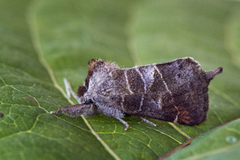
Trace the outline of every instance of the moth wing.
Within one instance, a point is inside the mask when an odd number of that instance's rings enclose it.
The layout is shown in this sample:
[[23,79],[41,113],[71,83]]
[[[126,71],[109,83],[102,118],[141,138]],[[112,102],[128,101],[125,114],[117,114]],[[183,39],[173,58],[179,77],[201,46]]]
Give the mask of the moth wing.
[[129,95],[125,95],[122,102],[121,106],[123,111],[125,114],[134,115],[142,117],[152,118],[170,122],[173,122],[186,125],[197,125],[203,122],[206,118],[206,114],[207,110],[205,106],[207,104],[201,104],[191,100],[190,101],[184,100],[184,97],[189,97],[186,95],[172,95],[172,96],[166,92],[160,95],[159,93],[137,94]]
[[126,95],[121,99],[123,99],[121,103],[122,110],[127,114],[132,115],[157,119],[168,121],[174,121],[175,118],[177,114],[177,110],[176,109],[171,102],[171,98],[169,94],[164,92],[160,94],[158,93],[139,94],[127,95]]

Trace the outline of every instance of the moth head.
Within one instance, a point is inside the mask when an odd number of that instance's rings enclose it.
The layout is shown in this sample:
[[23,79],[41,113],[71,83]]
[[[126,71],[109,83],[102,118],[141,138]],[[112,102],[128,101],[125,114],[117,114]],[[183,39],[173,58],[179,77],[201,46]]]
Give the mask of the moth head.
[[120,68],[114,63],[104,61],[100,59],[97,60],[93,59],[92,60],[88,62],[88,74],[85,80],[85,84],[79,87],[77,92],[77,96],[81,98],[82,96],[82,103],[85,103],[85,101],[89,100],[92,94],[98,90],[100,85],[105,81],[106,81],[109,76],[113,70],[118,69]]

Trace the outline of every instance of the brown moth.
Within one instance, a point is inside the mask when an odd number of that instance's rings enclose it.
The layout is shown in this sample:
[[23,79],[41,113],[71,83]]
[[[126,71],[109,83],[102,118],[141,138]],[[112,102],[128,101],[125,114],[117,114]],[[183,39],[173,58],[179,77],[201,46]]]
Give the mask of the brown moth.
[[121,69],[114,63],[106,62],[100,59],[96,60],[91,60],[88,64],[88,74],[84,85],[79,87],[76,96],[69,85],[66,80],[65,82],[68,91],[78,100],[79,104],[69,106],[56,111],[51,111],[51,113],[65,113],[70,116],[74,117],[82,115],[87,116],[93,116],[101,113],[109,117],[117,119],[126,126],[125,131],[129,128],[129,124],[122,119],[126,115],[133,115],[138,116],[144,121],[152,125],[157,126],[143,117],[151,118],[187,125],[197,125],[205,121],[208,108],[208,86],[210,81],[217,75],[221,73],[223,69],[220,67],[211,71],[204,72],[200,67],[200,64],[191,58],[186,57],[186,58],[177,59],[169,62]]

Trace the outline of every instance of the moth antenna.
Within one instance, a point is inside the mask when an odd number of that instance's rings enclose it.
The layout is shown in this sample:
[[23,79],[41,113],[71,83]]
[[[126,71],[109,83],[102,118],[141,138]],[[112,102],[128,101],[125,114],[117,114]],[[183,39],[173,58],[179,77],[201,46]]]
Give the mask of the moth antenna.
[[79,98],[74,92],[71,87],[70,82],[65,78],[63,78],[64,83],[66,92],[69,99],[71,96],[72,95],[75,100],[77,100],[78,103],[81,104],[81,102]]
[[64,83],[66,92],[69,99],[71,97],[70,90],[72,90],[70,84],[67,80],[66,78],[63,78]]
[[211,71],[206,72],[206,75],[208,80],[212,80],[215,76],[221,73],[222,73],[223,69],[224,68],[220,67]]

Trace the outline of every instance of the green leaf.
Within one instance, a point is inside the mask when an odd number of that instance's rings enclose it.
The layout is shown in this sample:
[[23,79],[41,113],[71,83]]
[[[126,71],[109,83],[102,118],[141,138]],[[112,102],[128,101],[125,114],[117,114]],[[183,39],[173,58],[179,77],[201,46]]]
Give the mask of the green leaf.
[[[227,132],[221,133],[220,131],[226,129],[238,130],[239,120],[218,128],[218,134],[208,130],[238,118],[240,114],[239,54],[239,39],[240,23],[238,19],[240,6],[238,2],[216,1],[192,1],[188,0],[174,1],[115,1],[103,0],[81,1],[65,0],[49,1],[45,0],[37,1],[5,1],[1,0],[0,11],[0,111],[4,115],[0,119],[0,154],[2,159],[120,159],[157,159],[175,148],[192,137],[204,132],[187,147],[171,155],[177,159],[187,150],[193,151],[185,157],[203,156],[206,151],[215,151],[221,148],[229,147],[229,152],[218,153],[228,155],[238,147],[239,135],[231,135],[238,139],[231,149],[227,142],[220,146],[212,144],[206,145],[211,135],[215,135],[214,141],[221,143],[221,138],[228,136]],[[81,117],[73,118],[62,115],[50,115],[49,111],[56,110],[71,104],[64,91],[63,78],[67,78],[75,91],[82,84],[87,74],[87,61],[93,58],[99,58],[110,61],[114,61],[121,67],[132,67],[136,65],[164,62],[189,55],[199,62],[204,70],[211,70],[221,66],[225,69],[222,74],[218,76],[211,82],[209,92],[210,101],[207,121],[198,126],[185,126],[152,119],[150,120],[158,125],[154,127],[143,122],[137,117],[124,118],[130,125],[128,132],[124,131],[124,126],[118,121],[102,115],[94,117],[85,118]],[[205,146],[203,151],[198,151],[199,146]]]
[[187,159],[191,160],[196,159],[210,159],[208,160],[215,159],[239,159],[239,155],[240,141],[239,143],[240,135],[240,131],[239,133],[240,128],[239,123],[240,123],[240,119],[239,119],[223,126],[219,127],[200,135],[195,139],[192,141],[191,145],[186,147],[175,154],[174,154],[167,159]]

